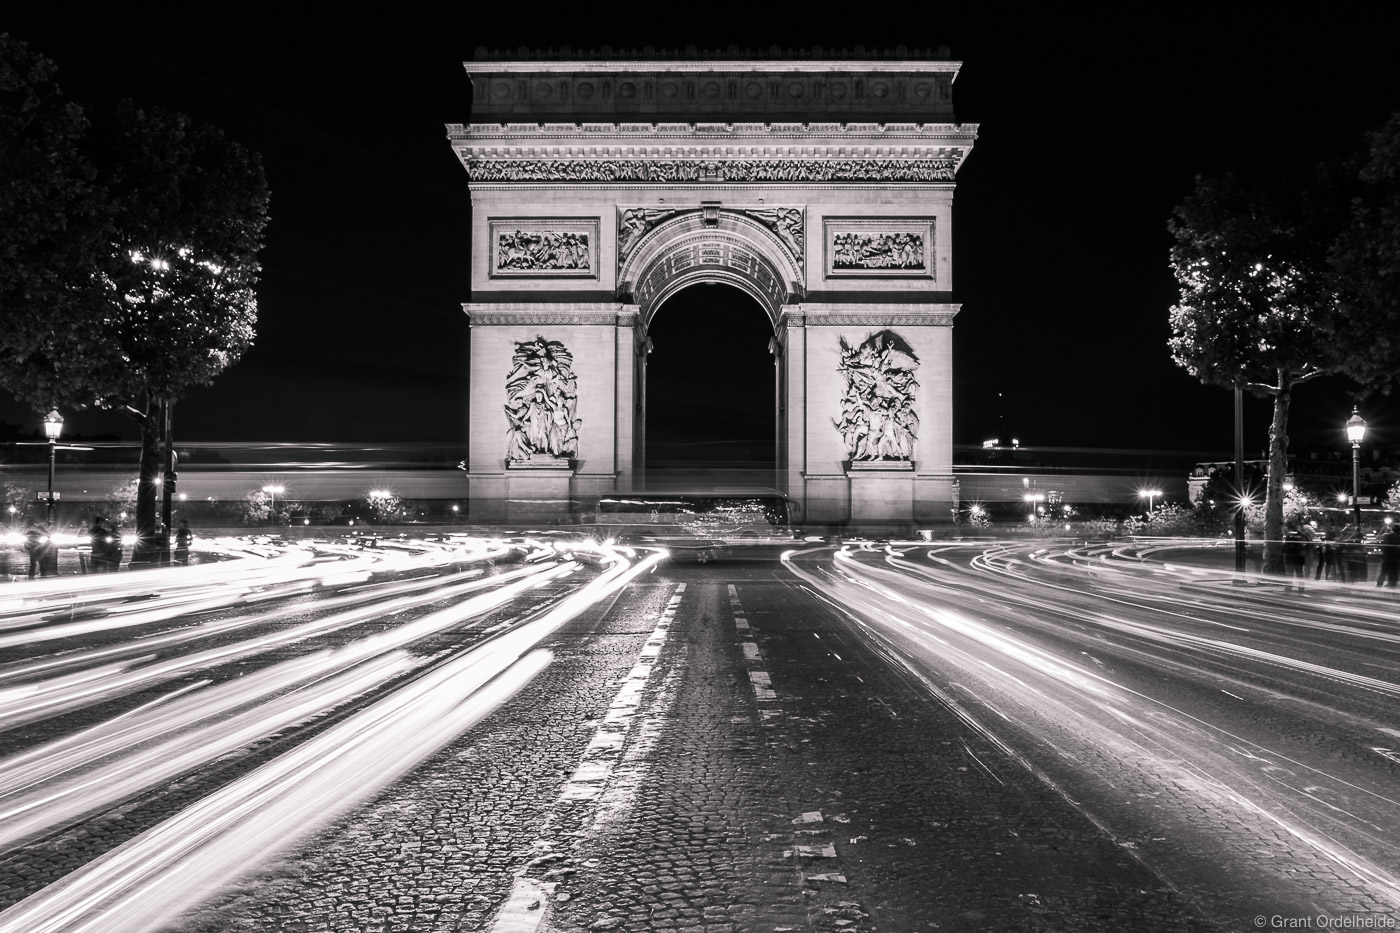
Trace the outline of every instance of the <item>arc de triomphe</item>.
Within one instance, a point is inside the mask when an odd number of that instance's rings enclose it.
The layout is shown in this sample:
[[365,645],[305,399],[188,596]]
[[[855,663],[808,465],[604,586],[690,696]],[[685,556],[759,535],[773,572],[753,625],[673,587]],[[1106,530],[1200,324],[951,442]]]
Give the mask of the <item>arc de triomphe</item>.
[[643,488],[647,332],[656,310],[673,294],[698,283],[728,283],[756,299],[772,321],[777,419],[777,482],[807,522],[945,522],[953,502],[951,401],[952,333],[952,204],[957,171],[975,143],[976,126],[954,122],[951,92],[960,64],[937,54],[886,59],[721,60],[647,54],[606,60],[502,59],[481,51],[467,67],[473,90],[473,123],[448,125],[448,137],[468,174],[472,200],[471,301],[463,306],[471,322],[468,482],[474,519],[529,518],[610,492]]

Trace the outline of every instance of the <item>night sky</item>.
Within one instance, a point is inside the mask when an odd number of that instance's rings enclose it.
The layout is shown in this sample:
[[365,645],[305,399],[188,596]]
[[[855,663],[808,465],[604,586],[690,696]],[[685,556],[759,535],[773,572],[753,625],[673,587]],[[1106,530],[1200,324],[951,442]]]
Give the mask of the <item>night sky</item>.
[[[959,120],[982,124],[976,146],[959,175],[954,217],[954,293],[963,306],[955,328],[955,441],[973,445],[1000,432],[1029,445],[1170,449],[1229,453],[1232,409],[1228,390],[1202,387],[1169,359],[1167,311],[1174,298],[1166,219],[1199,173],[1304,178],[1316,162],[1352,150],[1400,104],[1400,16],[1326,6],[1286,24],[1273,13],[1161,6],[1158,14],[1023,16],[1003,7],[978,19],[919,5],[885,6],[869,30],[850,16],[826,29],[808,22],[728,24],[728,14],[662,26],[654,12],[580,17],[583,7],[520,6],[518,28],[486,24],[485,7],[463,4],[447,15],[402,5],[373,17],[286,15],[278,8],[231,8],[225,23],[122,6],[98,13],[44,12],[35,5],[0,19],[3,28],[56,61],[65,93],[99,111],[123,97],[184,110],[262,154],[272,193],[256,346],[211,388],[195,390],[176,409],[179,440],[466,443],[469,273],[468,180],[446,140],[444,123],[471,121],[464,67],[476,47],[763,47],[949,47],[964,64],[953,93]],[[709,320],[754,322],[700,339],[662,308],[652,373],[668,350],[666,381],[650,398],[653,415],[669,406],[673,442],[733,441],[733,450],[763,456],[772,404],[750,377],[718,380],[731,349],[760,379],[767,355],[761,311],[738,300]],[[1295,445],[1339,447],[1354,389],[1325,379],[1297,391],[1291,432]],[[1362,404],[1378,445],[1400,448],[1400,404],[1375,397]],[[116,415],[71,415],[74,432],[134,435],[133,425]],[[1267,406],[1250,402],[1246,442],[1252,451],[1265,445]],[[5,398],[0,419],[28,424],[34,417]]]

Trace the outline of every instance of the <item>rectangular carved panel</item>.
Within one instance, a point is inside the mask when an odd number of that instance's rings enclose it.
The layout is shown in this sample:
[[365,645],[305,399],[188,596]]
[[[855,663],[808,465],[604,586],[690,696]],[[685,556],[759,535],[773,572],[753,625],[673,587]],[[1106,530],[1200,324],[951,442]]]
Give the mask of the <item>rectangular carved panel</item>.
[[532,218],[490,218],[488,222],[490,258],[490,273],[492,277],[529,277],[534,278],[567,277],[598,278],[599,218]]
[[824,221],[825,273],[828,278],[851,277],[920,277],[935,280],[934,231],[935,219],[931,217],[873,218],[850,218],[828,217]]

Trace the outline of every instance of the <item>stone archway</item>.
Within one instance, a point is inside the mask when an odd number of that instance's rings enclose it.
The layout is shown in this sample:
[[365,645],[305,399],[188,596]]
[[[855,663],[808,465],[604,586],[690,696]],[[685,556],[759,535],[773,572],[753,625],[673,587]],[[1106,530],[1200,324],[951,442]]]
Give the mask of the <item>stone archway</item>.
[[469,177],[473,202],[470,403],[468,475],[473,514],[485,520],[579,511],[601,493],[639,487],[648,326],[658,307],[678,291],[703,282],[729,284],[756,299],[771,320],[778,389],[778,484],[814,523],[946,521],[952,501],[951,416],[951,209],[956,171],[974,144],[976,127],[953,122],[950,87],[960,64],[931,56],[892,60],[690,61],[674,56],[604,61],[482,60],[469,64],[476,123],[449,126],[449,138]]
[[761,305],[749,294],[724,282],[697,282],[675,291],[648,317],[646,332],[650,350],[639,370],[639,389],[644,405],[637,423],[637,459],[648,487],[684,488],[774,486],[776,481],[778,375],[773,354],[775,327]]

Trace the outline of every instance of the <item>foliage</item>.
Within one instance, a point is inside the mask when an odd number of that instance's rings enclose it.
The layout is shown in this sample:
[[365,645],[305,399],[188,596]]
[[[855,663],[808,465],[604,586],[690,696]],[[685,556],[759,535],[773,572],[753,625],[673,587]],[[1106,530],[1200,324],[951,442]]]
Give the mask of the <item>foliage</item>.
[[270,494],[261,490],[255,490],[246,494],[241,504],[241,511],[238,517],[244,524],[253,525],[265,524],[271,521],[274,516]]
[[129,516],[135,515],[138,497],[139,477],[134,476],[128,480],[112,487],[94,509],[94,515],[102,515],[116,522],[124,512]]
[[1390,486],[1387,490],[1383,502],[1383,507],[1388,510],[1396,511],[1400,511],[1400,480]]
[[1349,222],[1331,248],[1330,258],[1338,279],[1346,284],[1339,314],[1332,323],[1329,339],[1360,333],[1366,338],[1353,349],[1356,355],[1352,375],[1360,381],[1373,387],[1389,388],[1400,365],[1400,111],[1395,112],[1382,127],[1368,136],[1364,149],[1354,161],[1360,190],[1351,198]]
[[[62,365],[59,359],[46,356],[44,346],[51,332],[62,333],[80,329],[84,313],[81,290],[107,241],[107,227],[94,168],[83,145],[89,125],[81,107],[65,98],[55,80],[56,65],[8,35],[0,32],[0,308],[7,324],[0,332],[0,385],[28,399],[34,373],[17,371],[17,362],[41,357],[45,365],[36,368],[39,374]],[[35,408],[44,411],[60,398],[39,384]]]
[[967,524],[975,528],[983,529],[992,527],[993,521],[985,508],[978,505],[971,505],[967,510]]
[[[1339,294],[1326,255],[1344,220],[1333,179],[1321,173],[1314,189],[1249,190],[1229,176],[1219,180],[1199,179],[1192,195],[1176,208],[1169,228],[1176,241],[1171,251],[1171,263],[1181,297],[1170,313],[1172,359],[1204,383],[1245,388],[1273,397],[1265,513],[1266,537],[1272,542],[1282,539],[1283,507],[1282,487],[1287,459],[1287,421],[1293,387],[1327,373],[1352,373],[1356,351],[1371,338],[1365,331],[1338,334]],[[1266,569],[1282,569],[1281,549],[1273,542],[1266,550]]]
[[1164,503],[1145,515],[1131,515],[1123,521],[1123,533],[1134,535],[1186,536],[1198,535],[1203,532],[1201,516],[1196,510],[1174,503]]
[[400,498],[390,493],[382,493],[380,494],[371,494],[366,497],[365,502],[373,521],[382,524],[397,522],[403,516],[403,505]]
[[259,159],[212,127],[196,124],[182,114],[122,104],[102,133],[89,133],[81,110],[61,99],[52,80],[53,66],[6,37],[0,41],[0,260],[0,289],[8,324],[0,341],[0,384],[40,412],[93,405],[125,412],[139,424],[143,443],[136,532],[149,542],[155,527],[159,440],[164,432],[169,407],[192,387],[208,384],[252,344],[256,319],[257,256],[267,218],[268,191]]

